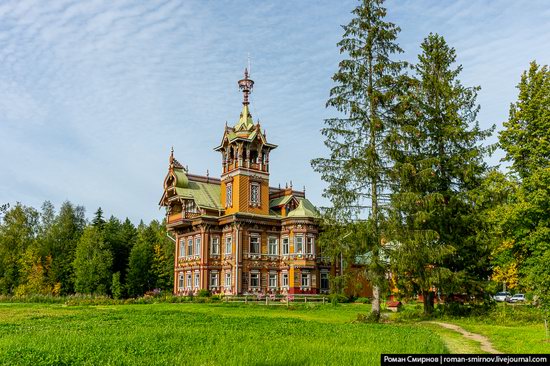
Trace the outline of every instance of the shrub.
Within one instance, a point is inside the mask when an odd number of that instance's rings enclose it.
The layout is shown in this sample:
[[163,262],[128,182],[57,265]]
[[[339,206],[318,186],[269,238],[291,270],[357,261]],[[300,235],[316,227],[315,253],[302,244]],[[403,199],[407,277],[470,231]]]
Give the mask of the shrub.
[[339,303],[345,303],[349,302],[349,298],[346,296],[342,294],[332,294],[330,295],[329,296],[330,302],[334,305],[335,305]]
[[367,314],[359,313],[357,315],[356,322],[365,323],[378,323],[380,319],[380,315],[373,312],[371,312]]
[[197,293],[197,297],[203,298],[204,297],[210,297],[211,295],[210,291],[206,289],[202,289]]
[[367,297],[360,297],[355,300],[356,303],[370,304],[371,303],[371,299]]

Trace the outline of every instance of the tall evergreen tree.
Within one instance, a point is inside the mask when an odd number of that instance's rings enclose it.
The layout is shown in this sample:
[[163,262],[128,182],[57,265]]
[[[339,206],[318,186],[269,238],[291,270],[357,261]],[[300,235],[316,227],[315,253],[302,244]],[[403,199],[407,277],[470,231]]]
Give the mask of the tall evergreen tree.
[[478,189],[488,169],[483,159],[491,149],[482,145],[484,139],[489,136],[492,130],[481,130],[477,121],[479,107],[476,103],[478,87],[464,87],[458,79],[462,66],[454,67],[456,53],[440,35],[430,34],[421,45],[422,51],[414,68],[416,76],[407,95],[403,97],[401,105],[400,126],[389,135],[391,157],[394,162],[392,174],[392,217],[395,271],[402,285],[413,291],[420,292],[424,295],[425,312],[430,312],[433,306],[432,288],[436,287],[449,297],[454,293],[478,294],[484,290],[481,284],[487,277],[490,248],[485,238],[480,234],[483,224],[481,208],[475,203],[479,194]]
[[[331,200],[333,207],[327,211],[327,217],[331,223],[326,228],[335,228],[348,227],[350,233],[362,232],[361,237],[354,241],[357,245],[351,247],[343,253],[352,262],[357,254],[369,253],[368,277],[373,285],[372,313],[376,319],[380,313],[380,288],[385,282],[385,268],[380,258],[382,231],[384,216],[382,204],[384,200],[382,196],[387,186],[387,153],[383,142],[392,125],[396,98],[399,94],[398,82],[405,64],[393,58],[402,51],[396,42],[400,28],[385,20],[386,10],[382,5],[384,0],[365,0],[353,11],[354,17],[348,25],[343,26],[344,34],[338,46],[346,58],[339,63],[339,68],[332,78],[336,85],[331,89],[327,107],[332,107],[346,116],[327,119],[321,133],[326,137],[325,144],[330,149],[330,157],[312,160],[312,166],[328,184],[323,195]],[[365,211],[368,218],[364,223],[356,221],[365,217]],[[353,226],[361,225],[365,230],[355,230]],[[335,237],[327,232],[324,237]]]
[[103,216],[103,211],[101,207],[99,207],[95,213],[94,215],[94,219],[92,221],[92,225],[101,229],[102,229],[104,225],[106,222]]

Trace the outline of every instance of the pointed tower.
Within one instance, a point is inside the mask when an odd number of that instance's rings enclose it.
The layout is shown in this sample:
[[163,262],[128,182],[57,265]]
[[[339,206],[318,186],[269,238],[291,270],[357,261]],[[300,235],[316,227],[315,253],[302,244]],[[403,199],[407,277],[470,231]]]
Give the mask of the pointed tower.
[[267,143],[266,134],[262,133],[260,123],[254,124],[249,108],[249,95],[252,91],[254,81],[249,79],[248,70],[245,69],[244,78],[238,81],[239,88],[243,93],[243,107],[238,121],[233,128],[226,125],[221,144],[215,150],[220,152],[222,156],[221,193],[221,202],[226,214],[232,214],[240,212],[269,215],[269,155],[271,150],[278,146]]

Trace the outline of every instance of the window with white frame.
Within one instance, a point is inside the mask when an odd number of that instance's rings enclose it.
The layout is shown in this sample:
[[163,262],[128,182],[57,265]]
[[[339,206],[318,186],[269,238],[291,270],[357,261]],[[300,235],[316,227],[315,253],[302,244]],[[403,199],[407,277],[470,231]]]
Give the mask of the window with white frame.
[[219,285],[219,275],[217,271],[216,272],[212,271],[210,274],[210,288],[217,288]]
[[229,271],[225,273],[225,288],[230,289],[231,287],[232,279],[232,275]]
[[328,290],[329,288],[329,273],[325,271],[322,271],[320,274],[320,288],[323,290]]
[[219,251],[220,247],[219,238],[218,236],[213,236],[211,239],[211,244],[210,253],[213,255],[219,255],[220,252]]
[[231,254],[232,252],[232,237],[231,235],[227,235],[225,239],[225,254]]
[[310,236],[309,235],[306,239],[306,254],[314,254],[314,237]]
[[250,202],[251,206],[259,206],[260,204],[260,184],[253,181],[250,185]]
[[283,237],[282,240],[282,255],[288,255],[289,253],[289,238],[287,237]]
[[301,235],[297,236],[295,236],[294,241],[294,249],[295,253],[302,254],[303,252],[303,236]]
[[196,256],[200,256],[201,254],[201,239],[200,237],[196,237],[195,240],[195,254]]
[[192,287],[192,275],[189,271],[189,273],[187,273],[186,278],[186,287],[189,291]]
[[180,239],[179,242],[179,257],[184,257],[185,255],[185,239]]
[[285,272],[283,273],[282,274],[282,287],[288,289],[289,287],[289,274]]
[[187,256],[192,256],[193,254],[193,241],[190,237],[187,242]]
[[255,235],[250,237],[250,253],[253,254],[260,254],[260,237]]
[[195,272],[194,275],[194,288],[196,289],[200,288],[200,274],[199,272]]
[[277,255],[278,253],[278,239],[275,237],[269,237],[268,240],[268,254],[271,255]]
[[309,288],[310,286],[310,274],[308,273],[302,273],[301,278],[301,287],[305,288]]
[[272,289],[277,288],[277,273],[270,273],[269,276],[269,280],[268,287]]
[[256,272],[252,272],[251,274],[250,272],[250,287],[253,288],[259,288],[260,286],[260,273]]
[[226,207],[232,207],[232,183],[227,183],[226,186]]
[[179,290],[183,290],[184,286],[184,275],[183,273],[179,273],[178,278],[178,288]]

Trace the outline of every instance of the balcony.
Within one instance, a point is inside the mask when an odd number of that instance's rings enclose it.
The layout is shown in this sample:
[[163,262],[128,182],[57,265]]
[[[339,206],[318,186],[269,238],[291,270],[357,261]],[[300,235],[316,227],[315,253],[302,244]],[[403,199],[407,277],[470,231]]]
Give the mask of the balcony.
[[192,219],[200,216],[202,214],[195,212],[180,212],[178,213],[172,214],[167,216],[167,220],[169,224],[177,222],[184,219]]

